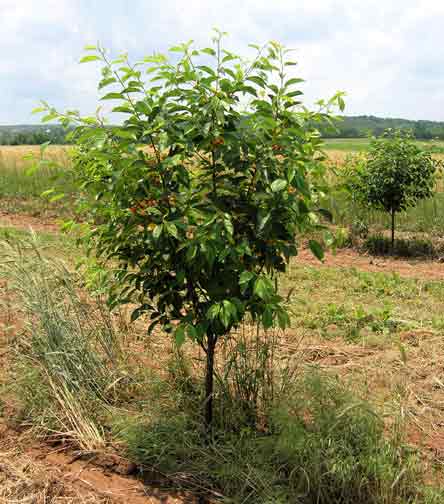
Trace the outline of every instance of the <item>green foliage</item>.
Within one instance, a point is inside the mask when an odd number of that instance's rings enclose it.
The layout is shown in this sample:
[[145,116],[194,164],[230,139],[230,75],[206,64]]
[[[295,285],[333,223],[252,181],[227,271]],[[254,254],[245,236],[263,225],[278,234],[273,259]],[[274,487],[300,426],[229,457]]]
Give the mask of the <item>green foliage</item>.
[[433,195],[434,190],[436,166],[429,152],[423,150],[415,143],[410,135],[399,131],[387,131],[383,138],[372,140],[368,155],[356,165],[356,171],[351,176],[349,183],[350,191],[365,204],[372,208],[383,210],[392,215],[392,244],[394,240],[394,224],[395,214],[416,205],[418,201],[429,198]]
[[[239,324],[247,315],[267,328],[277,324],[283,328],[290,322],[270,276],[285,271],[288,260],[297,253],[295,238],[299,233],[317,226],[319,198],[324,189],[321,141],[316,126],[331,119],[327,111],[335,105],[344,106],[340,92],[328,102],[319,101],[319,111],[311,112],[301,106],[298,79],[287,77],[288,51],[274,41],[256,49],[256,57],[248,63],[222,47],[222,33],[217,32],[211,47],[196,51],[191,42],[173,47],[174,59],[157,53],[132,66],[125,54],[112,62],[100,46],[84,61],[101,60],[103,77],[98,89],[108,88],[102,100],[118,102],[112,110],[126,116],[122,125],[105,128],[101,117],[82,118],[75,112],[59,113],[49,106],[44,106],[50,118],[58,118],[63,125],[78,124],[71,136],[78,146],[74,161],[74,171],[85,192],[94,197],[87,201],[94,229],[87,239],[103,259],[116,261],[116,279],[121,291],[114,293],[113,303],[138,302],[133,320],[145,313],[150,313],[149,333],[157,326],[174,334],[178,346],[188,337],[202,346],[210,357],[213,353],[217,340]],[[319,258],[323,253],[314,241],[311,248]]]

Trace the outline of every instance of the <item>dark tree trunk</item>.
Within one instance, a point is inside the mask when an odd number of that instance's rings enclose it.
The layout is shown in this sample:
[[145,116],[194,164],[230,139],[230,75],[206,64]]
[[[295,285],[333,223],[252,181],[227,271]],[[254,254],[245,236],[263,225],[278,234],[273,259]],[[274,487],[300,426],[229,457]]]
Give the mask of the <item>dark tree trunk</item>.
[[214,369],[214,361],[215,351],[217,339],[214,334],[209,333],[207,336],[206,363],[205,392],[205,424],[207,432],[211,432],[212,428],[213,416],[213,397]]
[[395,212],[392,208],[391,215],[391,250],[392,256],[394,253],[395,233]]

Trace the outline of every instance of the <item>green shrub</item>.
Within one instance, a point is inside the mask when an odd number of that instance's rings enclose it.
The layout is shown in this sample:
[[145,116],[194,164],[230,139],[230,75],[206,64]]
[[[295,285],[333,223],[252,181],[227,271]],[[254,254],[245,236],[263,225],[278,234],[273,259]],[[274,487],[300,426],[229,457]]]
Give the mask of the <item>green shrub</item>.
[[429,151],[423,149],[415,143],[412,137],[407,133],[400,131],[387,130],[381,138],[372,140],[368,154],[364,162],[358,163],[356,171],[350,179],[349,188],[363,204],[375,209],[385,211],[391,215],[391,243],[394,248],[395,232],[395,217],[397,213],[405,211],[410,207],[415,207],[419,201],[427,199],[433,196],[435,190],[436,174],[436,164]]

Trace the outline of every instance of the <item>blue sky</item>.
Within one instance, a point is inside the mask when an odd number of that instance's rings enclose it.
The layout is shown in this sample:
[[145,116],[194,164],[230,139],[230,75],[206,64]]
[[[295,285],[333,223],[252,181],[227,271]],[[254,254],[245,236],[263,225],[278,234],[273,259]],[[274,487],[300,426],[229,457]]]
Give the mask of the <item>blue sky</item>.
[[230,34],[226,44],[241,54],[249,43],[262,43],[273,38],[296,50],[295,56],[299,63],[294,72],[307,81],[303,88],[308,104],[319,98],[327,98],[340,89],[346,92],[347,115],[363,114],[418,119],[444,120],[444,55],[442,48],[444,5],[443,0],[350,0],[346,1],[324,0],[186,0],[0,0],[2,27],[0,31],[0,124],[28,123],[39,121],[29,113],[41,98],[62,109],[78,108],[84,113],[96,111],[98,95],[95,89],[99,70],[94,64],[78,65],[84,45],[99,41],[113,52],[127,51],[135,59],[156,51],[164,51],[173,44],[193,38],[200,47],[208,45],[212,27],[217,26]]

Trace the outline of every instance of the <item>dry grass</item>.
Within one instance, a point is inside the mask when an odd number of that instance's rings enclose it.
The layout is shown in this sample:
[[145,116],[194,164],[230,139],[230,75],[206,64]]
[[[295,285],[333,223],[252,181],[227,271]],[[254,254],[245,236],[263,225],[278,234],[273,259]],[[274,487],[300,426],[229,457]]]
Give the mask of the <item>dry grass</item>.
[[[1,169],[26,169],[29,165],[29,160],[25,158],[31,154],[38,158],[40,155],[40,146],[27,146],[0,146],[0,165]],[[68,166],[70,162],[69,159],[70,146],[63,146],[49,145],[45,152],[45,157],[60,164],[62,166]]]
[[0,504],[107,504],[113,502],[109,498],[98,495],[92,490],[81,488],[69,481],[59,469],[53,467],[49,469],[47,465],[38,462],[16,449],[5,451],[0,451]]

